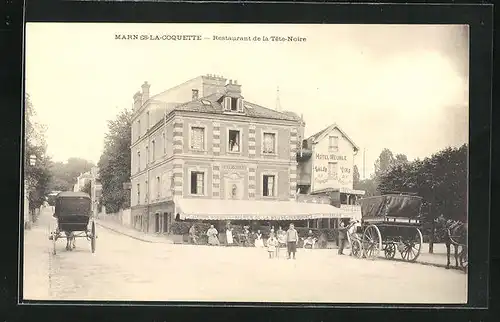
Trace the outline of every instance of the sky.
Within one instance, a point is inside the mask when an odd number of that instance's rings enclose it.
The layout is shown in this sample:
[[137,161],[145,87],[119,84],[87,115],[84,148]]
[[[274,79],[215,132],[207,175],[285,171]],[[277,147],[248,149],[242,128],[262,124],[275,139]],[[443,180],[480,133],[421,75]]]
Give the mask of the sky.
[[[305,136],[311,135],[335,122],[361,149],[355,160],[362,177],[374,172],[374,163],[383,148],[388,148],[394,153],[405,153],[410,160],[426,157],[448,146],[458,146],[468,141],[469,36],[467,26],[453,25],[340,25],[189,24],[38,23],[28,23],[26,29],[26,92],[30,94],[39,121],[47,127],[48,154],[56,161],[65,161],[71,157],[81,157],[97,163],[102,152],[107,123],[123,109],[132,107],[133,97],[144,81],[149,81],[152,95],[200,75],[214,74],[237,80],[242,86],[242,94],[247,100],[269,108],[276,108],[278,86],[281,109],[302,114],[306,123]],[[203,40],[115,40],[115,34],[160,35],[200,35]],[[299,42],[259,41],[232,41],[214,40],[213,36],[249,37],[292,36],[307,39]],[[363,150],[366,158],[363,167]]]

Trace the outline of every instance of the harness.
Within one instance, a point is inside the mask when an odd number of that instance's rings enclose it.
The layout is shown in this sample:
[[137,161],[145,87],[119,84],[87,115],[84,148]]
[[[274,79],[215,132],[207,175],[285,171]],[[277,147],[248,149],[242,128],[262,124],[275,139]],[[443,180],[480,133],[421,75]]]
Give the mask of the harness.
[[452,236],[452,230],[453,230],[460,227],[464,225],[464,224],[459,221],[454,221],[456,222],[452,222],[446,229],[446,232],[447,236],[452,244],[455,245],[461,245],[460,243],[455,240],[455,238],[461,237],[460,235],[458,236]]

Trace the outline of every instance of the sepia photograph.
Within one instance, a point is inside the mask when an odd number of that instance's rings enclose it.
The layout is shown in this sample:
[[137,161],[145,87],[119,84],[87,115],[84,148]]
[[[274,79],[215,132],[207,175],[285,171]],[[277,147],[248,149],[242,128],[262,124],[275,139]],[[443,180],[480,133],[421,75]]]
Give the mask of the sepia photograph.
[[115,301],[297,303],[466,304],[468,296],[469,29],[468,25],[256,24],[45,23],[28,22],[25,33],[25,72],[23,233],[21,279],[23,301]]

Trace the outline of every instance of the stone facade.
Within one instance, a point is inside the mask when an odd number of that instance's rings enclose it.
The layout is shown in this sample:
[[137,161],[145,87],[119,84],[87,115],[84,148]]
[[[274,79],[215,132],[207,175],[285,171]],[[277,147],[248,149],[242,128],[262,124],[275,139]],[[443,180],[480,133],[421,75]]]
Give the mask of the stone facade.
[[[168,228],[175,218],[174,197],[191,198],[288,200],[295,197],[297,173],[297,143],[303,135],[305,125],[301,118],[291,112],[279,112],[246,101],[241,94],[241,85],[217,76],[200,76],[149,99],[149,83],[142,92],[135,95],[136,103],[132,129],[131,164],[131,198],[132,220],[136,228],[151,232],[168,233]],[[158,111],[158,106],[163,107],[163,118]]]

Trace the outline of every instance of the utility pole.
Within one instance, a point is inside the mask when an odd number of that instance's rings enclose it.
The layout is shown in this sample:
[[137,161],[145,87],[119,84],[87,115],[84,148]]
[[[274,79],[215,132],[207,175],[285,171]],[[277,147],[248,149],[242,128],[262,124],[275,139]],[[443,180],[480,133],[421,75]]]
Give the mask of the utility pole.
[[366,178],[365,173],[365,156],[366,148],[364,148],[363,151],[363,180],[367,179]]
[[281,112],[280,96],[279,87],[278,85],[277,90],[276,104],[275,109],[276,111]]

